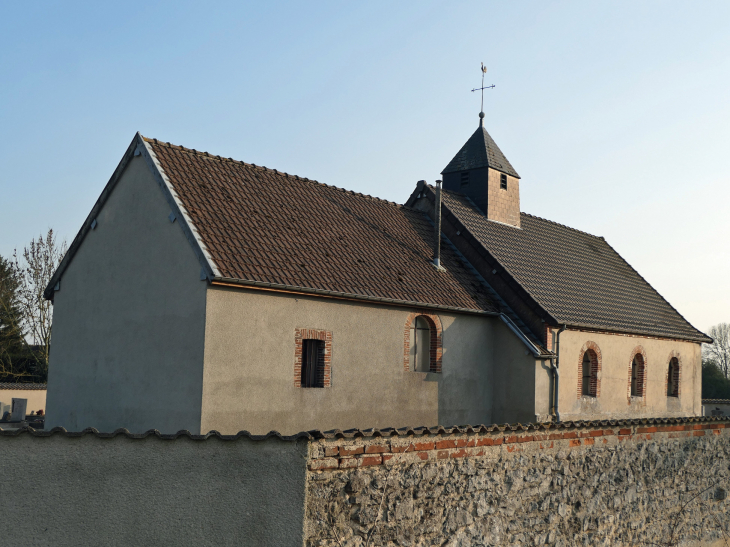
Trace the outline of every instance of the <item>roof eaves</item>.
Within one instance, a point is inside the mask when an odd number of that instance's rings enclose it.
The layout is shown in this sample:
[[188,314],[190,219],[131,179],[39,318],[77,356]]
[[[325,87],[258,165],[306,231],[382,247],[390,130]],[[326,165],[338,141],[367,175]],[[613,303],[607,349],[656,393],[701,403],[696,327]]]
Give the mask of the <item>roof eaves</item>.
[[621,334],[637,335],[670,340],[680,340],[701,343],[710,343],[714,340],[698,331],[700,336],[664,335],[654,333],[650,333],[645,330],[637,329],[609,327],[593,324],[582,324],[568,321],[560,323],[566,325],[567,329],[571,330],[583,330],[597,332],[603,332]]
[[221,277],[217,277],[212,280],[213,286],[232,286],[252,289],[269,290],[338,299],[352,300],[398,306],[440,310],[466,314],[488,316],[499,316],[501,312],[478,309],[474,309],[423,302],[394,299],[383,297],[370,296],[354,293],[342,292],[298,286],[260,281]]
[[518,326],[505,314],[501,314],[500,318],[515,335],[527,346],[529,351],[536,357],[541,358],[550,358],[555,356],[555,354],[551,352],[544,352],[526,336]]

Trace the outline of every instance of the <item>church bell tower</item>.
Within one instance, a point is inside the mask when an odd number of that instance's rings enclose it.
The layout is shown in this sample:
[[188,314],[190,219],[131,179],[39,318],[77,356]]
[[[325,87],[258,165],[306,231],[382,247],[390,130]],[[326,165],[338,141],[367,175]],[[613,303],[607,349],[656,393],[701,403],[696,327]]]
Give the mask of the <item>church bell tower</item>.
[[479,127],[442,172],[443,188],[467,195],[481,210],[488,219],[520,228],[519,176],[484,127],[484,112],[479,113]]

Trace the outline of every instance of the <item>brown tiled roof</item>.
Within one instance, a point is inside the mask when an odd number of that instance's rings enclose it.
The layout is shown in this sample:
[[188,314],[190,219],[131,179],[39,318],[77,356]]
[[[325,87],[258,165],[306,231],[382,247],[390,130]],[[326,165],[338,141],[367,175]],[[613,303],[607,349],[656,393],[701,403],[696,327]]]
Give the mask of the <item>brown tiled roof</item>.
[[443,171],[442,174],[485,167],[489,167],[520,179],[520,177],[484,127],[480,126],[464,145]]
[[488,220],[467,197],[457,193],[443,191],[443,204],[481,245],[534,300],[560,324],[662,337],[702,341],[711,340],[691,325],[603,239],[529,214],[521,213],[521,229]]
[[427,215],[414,209],[277,171],[152,140],[146,138],[222,278],[329,291],[337,293],[485,312],[497,312],[480,281],[448,245],[442,245],[442,261],[445,271],[437,271],[432,264],[434,228]]

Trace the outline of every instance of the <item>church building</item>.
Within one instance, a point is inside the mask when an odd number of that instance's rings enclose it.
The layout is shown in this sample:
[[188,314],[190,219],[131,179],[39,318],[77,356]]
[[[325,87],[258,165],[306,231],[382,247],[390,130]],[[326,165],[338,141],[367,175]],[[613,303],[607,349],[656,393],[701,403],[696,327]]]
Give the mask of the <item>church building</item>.
[[692,326],[602,238],[520,211],[520,177],[484,127],[481,113],[479,127],[442,172],[443,184],[420,181],[403,205],[266,168],[136,135],[70,247],[44,295],[55,303],[47,398],[47,427],[114,429],[236,433],[243,429],[260,435],[274,429],[286,435],[308,430],[478,424],[701,415],[701,343],[710,339]]

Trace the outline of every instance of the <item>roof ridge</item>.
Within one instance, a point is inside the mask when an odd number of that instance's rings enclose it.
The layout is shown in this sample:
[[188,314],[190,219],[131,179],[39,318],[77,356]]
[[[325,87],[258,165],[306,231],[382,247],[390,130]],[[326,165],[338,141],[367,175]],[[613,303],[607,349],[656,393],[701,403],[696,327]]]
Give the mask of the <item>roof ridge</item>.
[[520,214],[523,215],[550,223],[582,234],[587,235],[593,238],[601,240],[605,242],[605,238],[602,236],[598,236],[576,228],[558,222],[521,211]]
[[314,179],[303,177],[263,166],[245,162],[241,160],[236,160],[230,157],[226,158],[219,155],[214,155],[207,152],[188,148],[181,145],[177,145],[173,144],[168,141],[161,141],[155,138],[141,137],[147,142],[162,146],[179,149],[186,152],[225,162],[230,162],[267,171],[271,171],[289,178],[293,178],[300,181],[309,182],[356,196],[372,200],[381,202],[398,207],[405,207],[397,202],[388,200],[375,196],[320,182]]

